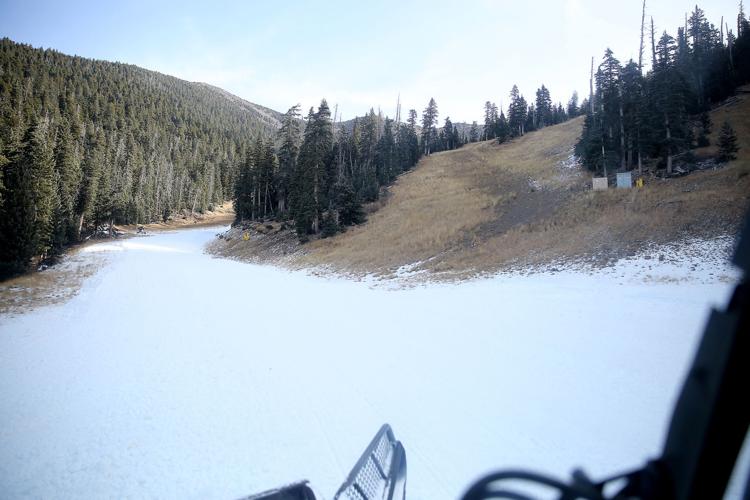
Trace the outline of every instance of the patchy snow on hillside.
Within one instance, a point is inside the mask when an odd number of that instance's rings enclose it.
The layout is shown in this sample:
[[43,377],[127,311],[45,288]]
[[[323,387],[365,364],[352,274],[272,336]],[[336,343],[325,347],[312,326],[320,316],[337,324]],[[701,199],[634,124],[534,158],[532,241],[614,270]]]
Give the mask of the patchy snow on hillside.
[[565,477],[578,465],[597,478],[639,466],[659,452],[673,403],[711,306],[725,303],[735,275],[721,258],[694,266],[663,258],[638,258],[602,272],[570,270],[523,275],[516,273],[458,284],[436,284],[393,290],[357,282],[211,258],[202,251],[217,229],[204,228],[89,246],[85,252],[93,257],[105,254],[107,264],[84,283],[80,293],[67,302],[0,319],[0,490],[4,497],[100,498],[105,497],[234,498],[304,478],[330,499],[380,425],[388,421],[406,448],[408,467],[407,492],[411,499],[453,499],[481,474],[499,467],[526,467]]

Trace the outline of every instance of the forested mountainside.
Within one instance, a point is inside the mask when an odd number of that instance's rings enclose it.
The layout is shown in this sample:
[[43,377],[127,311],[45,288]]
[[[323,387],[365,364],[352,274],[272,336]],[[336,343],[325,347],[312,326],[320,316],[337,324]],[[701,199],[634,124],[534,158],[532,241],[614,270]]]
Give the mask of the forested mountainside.
[[[631,170],[636,167],[641,174],[645,165],[662,170],[670,176],[676,163],[690,164],[695,162],[690,149],[707,146],[712,126],[708,113],[711,107],[734,93],[736,87],[750,81],[750,23],[740,2],[736,24],[725,23],[717,27],[708,21],[703,10],[696,6],[674,37],[665,31],[660,35],[655,32],[653,20],[641,29],[650,32],[650,43],[642,35],[639,60],[622,64],[608,48],[595,72],[592,59],[590,93],[583,134],[575,150],[588,169],[606,176],[608,172]],[[734,132],[729,125],[714,124],[723,130],[721,141],[725,142],[722,160],[733,158]],[[649,61],[651,69],[644,73],[644,66]]]
[[[503,265],[584,258],[604,261],[634,254],[654,242],[669,244],[681,238],[725,236],[736,232],[747,204],[747,87],[737,88],[750,80],[750,23],[741,5],[735,23],[714,27],[697,5],[677,31],[677,38],[651,30],[650,43],[644,10],[640,59],[622,65],[608,48],[598,67],[592,58],[589,95],[581,101],[575,91],[566,105],[552,101],[549,89],[543,84],[528,101],[514,84],[505,110],[488,100],[484,107],[484,124],[460,128],[438,114],[437,102],[431,98],[418,123],[416,110],[409,110],[404,125],[397,110],[395,121],[374,112],[332,128],[327,104],[309,115],[307,131],[282,134],[286,149],[276,175],[260,152],[245,165],[246,179],[263,179],[239,184],[235,195],[237,220],[294,219],[297,235],[302,242],[324,237],[308,246],[301,258],[287,256],[296,249],[281,232],[283,226],[243,224],[244,240],[231,233],[213,249],[220,255],[272,261],[283,254],[285,262],[360,272],[392,272],[416,262],[419,268],[455,272],[496,271]],[[640,187],[636,192],[591,193],[591,173],[605,176],[636,168]],[[370,222],[333,239],[325,238],[362,221],[361,202],[377,200],[381,189],[403,173],[380,210],[372,214]],[[289,208],[274,210],[267,199],[282,199],[289,193]],[[717,172],[696,173],[683,180],[671,177],[709,168]],[[249,231],[260,227],[258,241],[249,243]],[[421,157],[420,168],[406,174]],[[590,173],[578,170],[581,163]]]
[[284,116],[277,141],[280,145],[276,155],[271,144],[259,137],[240,169],[234,192],[236,221],[293,220],[297,235],[302,243],[313,237],[328,237],[364,221],[362,203],[378,201],[383,186],[389,185],[401,174],[412,168],[423,155],[454,150],[480,139],[497,139],[500,143],[522,136],[526,133],[566,121],[579,113],[577,94],[573,94],[566,111],[560,103],[553,105],[548,88],[543,85],[536,91],[536,101],[529,105],[515,84],[511,90],[508,117],[489,101],[485,104],[485,124],[481,132],[477,123],[457,125],[447,116],[440,128],[438,106],[434,98],[430,99],[419,120],[416,109],[409,109],[403,124],[399,104],[394,119],[372,109],[364,116],[336,124],[325,98],[316,112],[312,107],[304,121],[306,125],[303,135],[298,106],[292,107]]
[[272,135],[279,124],[280,113],[245,101],[210,85],[193,83],[131,65],[93,60],[35,48],[5,39],[0,40],[0,240],[0,275],[23,271],[34,256],[49,256],[104,223],[137,223],[152,221],[183,209],[201,211],[231,197],[237,168],[250,140],[257,135]]

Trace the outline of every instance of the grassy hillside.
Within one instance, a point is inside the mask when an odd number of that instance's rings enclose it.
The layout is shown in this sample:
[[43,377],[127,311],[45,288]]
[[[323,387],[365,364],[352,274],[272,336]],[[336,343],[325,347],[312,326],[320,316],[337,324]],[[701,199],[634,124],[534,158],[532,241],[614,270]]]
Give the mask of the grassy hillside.
[[[382,207],[370,215],[368,222],[333,238],[319,240],[295,250],[282,230],[276,237],[263,236],[245,241],[238,237],[215,245],[217,253],[242,258],[277,260],[284,253],[286,262],[296,266],[321,266],[345,272],[389,274],[408,264],[410,270],[427,270],[450,277],[489,272],[515,266],[575,258],[601,263],[634,253],[651,243],[666,243],[687,237],[705,237],[735,233],[747,206],[750,187],[750,94],[740,94],[712,112],[714,141],[724,119],[730,122],[737,132],[741,148],[738,159],[719,169],[696,172],[681,178],[664,180],[647,173],[643,189],[592,192],[590,175],[576,164],[571,151],[582,129],[582,118],[534,132],[501,146],[493,142],[474,143],[454,151],[436,154],[421,160],[417,168],[399,177]],[[715,152],[710,148],[697,151],[698,156],[709,156]]]

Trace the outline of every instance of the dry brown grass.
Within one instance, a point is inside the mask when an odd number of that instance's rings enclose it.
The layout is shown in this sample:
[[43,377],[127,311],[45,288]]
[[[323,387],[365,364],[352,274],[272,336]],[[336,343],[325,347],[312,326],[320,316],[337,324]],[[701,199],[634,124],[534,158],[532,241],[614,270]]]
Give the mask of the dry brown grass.
[[[363,224],[333,238],[315,241],[297,250],[284,239],[284,264],[296,267],[322,267],[346,273],[389,275],[402,266],[420,263],[411,270],[429,270],[432,277],[453,278],[493,272],[509,267],[576,258],[602,263],[634,253],[650,243],[666,243],[685,237],[736,233],[748,205],[750,184],[750,95],[743,94],[711,112],[714,144],[723,121],[729,121],[736,130],[741,148],[739,158],[725,167],[668,180],[648,176],[644,189],[590,191],[590,175],[579,168],[565,167],[582,127],[582,118],[532,133],[503,145],[487,142],[468,145],[460,150],[436,154],[422,160],[415,169],[401,176],[391,188],[387,203]],[[262,238],[254,242],[219,243],[220,254],[255,260],[261,255],[279,251],[273,242]],[[697,151],[698,156],[715,155],[715,147]]]
[[0,282],[0,315],[22,313],[42,306],[60,303],[64,302],[77,294],[83,281],[97,271],[104,262],[104,257],[90,254],[83,256],[79,252],[88,245],[81,245],[68,251],[58,264],[42,272],[35,271]]
[[341,270],[389,273],[403,265],[421,261],[430,261],[429,268],[450,261],[448,255],[480,247],[484,242],[479,230],[484,225],[492,222],[518,198],[520,190],[530,191],[529,178],[545,189],[566,189],[582,181],[582,175],[568,172],[558,164],[569,157],[572,145],[580,133],[582,120],[578,119],[536,133],[532,133],[503,146],[490,141],[468,145],[459,150],[435,154],[425,159],[412,171],[402,175],[391,189],[391,195],[387,205],[370,216],[368,222],[336,237],[311,243],[308,254],[300,258],[300,264],[311,266],[323,265]]

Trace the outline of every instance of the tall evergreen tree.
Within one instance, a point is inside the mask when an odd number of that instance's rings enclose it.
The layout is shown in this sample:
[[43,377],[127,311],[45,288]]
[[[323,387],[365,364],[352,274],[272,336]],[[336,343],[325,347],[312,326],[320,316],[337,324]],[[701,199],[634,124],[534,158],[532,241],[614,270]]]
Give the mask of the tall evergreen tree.
[[720,131],[718,142],[719,152],[719,161],[726,162],[736,159],[736,154],[739,150],[737,143],[737,137],[732,127],[728,122],[725,121]]
[[56,128],[55,152],[55,173],[59,203],[55,210],[52,248],[58,253],[67,244],[76,239],[75,212],[78,192],[82,176],[81,164],[78,154],[76,141],[74,140],[70,125],[66,119],[62,119]]
[[454,128],[453,124],[450,119],[450,117],[446,117],[443,129],[443,142],[442,149],[447,150],[451,150],[456,148],[457,137],[454,137]]
[[535,110],[536,112],[535,128],[541,128],[549,125],[553,123],[553,107],[549,91],[543,84],[536,92]]
[[522,136],[525,132],[525,128],[527,117],[527,104],[516,85],[514,85],[510,94],[510,101],[508,117],[509,135],[511,137]]
[[436,127],[438,116],[438,109],[435,100],[431,98],[422,115],[422,143],[424,154],[429,155],[435,148],[438,136]]
[[310,111],[302,145],[300,149],[295,178],[295,202],[292,208],[298,235],[303,242],[312,234],[318,233],[321,227],[321,218],[327,205],[326,194],[327,177],[330,162],[333,161],[333,139],[330,109],[323,98],[317,112]]
[[300,105],[298,104],[293,106],[287,111],[282,119],[281,128],[279,129],[278,136],[280,143],[278,154],[278,212],[281,216],[285,216],[288,210],[292,176],[295,171],[301,138],[300,115]]
[[479,136],[478,125],[476,121],[473,121],[470,128],[469,136],[468,140],[472,143],[476,142],[479,140]]
[[254,165],[253,150],[249,147],[245,155],[245,159],[240,165],[234,186],[234,192],[233,199],[236,222],[252,218],[254,211],[254,194],[255,190],[254,181]]
[[572,118],[579,114],[579,106],[578,108],[579,101],[579,97],[577,91],[574,91],[567,105],[567,115]]
[[497,109],[495,105],[489,101],[486,101],[484,110],[485,112],[484,121],[483,138],[486,140],[490,139],[494,139],[496,136]]
[[53,215],[58,202],[56,189],[54,166],[54,157],[49,120],[45,116],[33,123],[28,129],[17,149],[12,147],[4,170],[3,217],[0,223],[0,233],[3,243],[0,250],[0,274],[7,275],[26,270],[33,257],[45,258],[52,247]]

